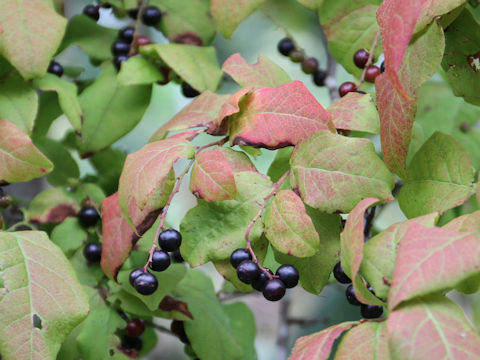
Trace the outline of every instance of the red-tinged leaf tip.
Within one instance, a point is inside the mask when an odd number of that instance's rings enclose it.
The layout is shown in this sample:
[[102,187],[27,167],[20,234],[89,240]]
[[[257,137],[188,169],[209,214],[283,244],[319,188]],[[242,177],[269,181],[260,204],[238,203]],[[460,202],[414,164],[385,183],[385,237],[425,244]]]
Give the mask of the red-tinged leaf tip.
[[341,360],[354,359],[374,359],[391,360],[390,353],[388,346],[388,337],[386,323],[384,322],[366,321],[348,331],[342,339],[335,354],[335,359]]
[[46,223],[57,223],[62,222],[66,217],[75,216],[80,208],[78,202],[72,194],[61,188],[50,188],[42,192],[35,197],[30,204],[28,210],[31,222]]
[[329,359],[330,353],[334,342],[341,334],[359,323],[360,322],[345,322],[330,327],[319,332],[306,336],[301,337],[296,341],[289,360],[307,360],[311,359],[320,360]]

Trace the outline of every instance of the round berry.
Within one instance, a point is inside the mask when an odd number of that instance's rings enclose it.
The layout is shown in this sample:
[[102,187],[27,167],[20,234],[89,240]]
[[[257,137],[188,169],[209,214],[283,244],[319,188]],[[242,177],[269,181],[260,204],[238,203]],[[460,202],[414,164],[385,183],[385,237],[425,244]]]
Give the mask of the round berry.
[[355,91],[357,86],[356,85],[355,83],[351,82],[345,82],[340,86],[339,91],[340,98],[346,95],[347,93]]
[[149,295],[153,294],[156,290],[158,286],[158,282],[155,276],[148,272],[144,272],[146,273],[141,274],[135,278],[134,282],[134,286],[138,293],[142,294],[143,295]]
[[369,319],[373,319],[377,318],[381,316],[383,312],[383,308],[382,306],[372,305],[366,305],[362,304],[361,307],[361,314],[363,318]]
[[177,250],[180,246],[182,241],[182,238],[181,233],[174,229],[168,229],[161,232],[158,239],[159,246],[165,251],[169,252]]
[[184,260],[179,249],[177,249],[171,253],[171,258],[173,261],[174,262],[178,263],[182,263],[186,260]]
[[119,31],[119,38],[124,41],[130,44],[133,41],[134,35],[135,30],[133,26],[126,26]]
[[57,76],[60,77],[63,75],[63,69],[62,65],[57,62],[53,60],[52,60],[49,65],[47,72]]
[[383,61],[380,66],[381,73],[384,73],[385,71],[385,62]]
[[154,6],[147,6],[144,10],[142,14],[142,21],[145,25],[150,26],[154,26],[158,24],[161,19],[162,15],[160,9]]
[[133,337],[138,337],[143,334],[144,330],[145,330],[145,326],[143,321],[137,318],[138,319],[133,319],[127,323],[127,325],[125,329],[128,336]]
[[126,55],[117,55],[119,56],[115,56],[113,60],[114,65],[118,71],[121,67],[121,63],[128,60],[129,57]]
[[141,338],[137,337],[134,337],[126,336],[122,339],[122,343],[121,344],[123,348],[128,349],[134,349],[138,351],[140,351],[141,350],[143,346],[143,342]]
[[252,260],[252,258],[250,252],[245,249],[240,249],[233,251],[230,257],[230,262],[233,267],[236,268],[244,261],[247,260]]
[[129,53],[130,49],[130,44],[126,42],[122,41],[116,41],[112,44],[111,49],[112,54],[116,56],[121,55],[126,55]]
[[375,65],[372,65],[368,67],[365,74],[365,80],[368,82],[374,83],[377,76],[381,74],[381,71],[379,67]]
[[[10,196],[8,195],[2,195],[4,196],[0,196],[0,207],[2,208],[6,208],[11,205],[12,200]],[[28,230],[30,230],[29,228]]]
[[353,285],[349,285],[346,289],[346,292],[345,292],[347,300],[350,304],[357,306],[361,305],[361,304],[356,297],[355,294],[354,290]]
[[137,8],[128,10],[127,13],[129,17],[133,19],[137,19],[139,11],[140,10],[138,6]]
[[281,299],[285,295],[286,289],[285,285],[281,280],[277,279],[271,279],[266,282],[266,283],[263,290],[263,295],[267,300],[272,301],[277,301]]
[[144,273],[143,268],[139,268],[132,270],[129,276],[129,281],[132,286],[134,286],[134,282],[137,277]]
[[251,283],[258,278],[260,274],[260,270],[257,264],[250,260],[244,260],[237,268],[237,273],[239,280],[247,284]]
[[[262,270],[258,278],[252,282],[252,286],[255,290],[259,291],[263,291],[264,288],[266,283],[269,279],[268,275],[264,272]],[[273,275],[272,271],[268,269],[268,272],[272,275]]]
[[182,343],[186,344],[190,344],[190,342],[186,334],[183,321],[175,320],[173,320],[170,325],[170,329],[172,332],[174,334],[179,338]]
[[305,57],[305,55],[303,51],[294,49],[294,50],[291,51],[289,55],[291,61],[295,63],[299,63],[303,61]]
[[169,254],[166,251],[162,250],[155,250],[153,253],[151,262],[149,264],[149,268],[153,270],[154,271],[160,272],[165,270],[169,267],[171,262]]
[[99,262],[101,258],[102,248],[103,247],[99,244],[95,243],[92,243],[88,244],[84,247],[83,254],[87,261],[91,263]]
[[96,21],[98,21],[100,16],[98,6],[92,5],[86,5],[83,10],[83,14],[91,18]]
[[149,37],[147,36],[138,36],[136,39],[136,45],[138,46],[142,46],[149,45],[151,42]]
[[369,54],[365,49],[360,49],[354,54],[354,58],[353,59],[356,66],[361,69],[364,69],[368,60]]
[[315,73],[318,69],[319,64],[317,59],[312,57],[311,58],[305,59],[301,62],[301,66],[302,70],[305,74],[311,74]]
[[86,227],[90,227],[95,226],[100,218],[98,213],[96,209],[94,207],[90,206],[84,206],[86,207],[82,207],[77,216],[79,221],[82,226]]
[[285,264],[286,265],[281,265],[277,270],[276,274],[283,283],[285,284],[286,288],[291,288],[295,287],[298,283],[299,279],[299,275],[298,271],[295,267],[291,265]]
[[290,53],[295,49],[295,45],[292,40],[288,38],[284,38],[278,43],[277,48],[280,53],[285,56],[289,56]]
[[351,283],[351,279],[346,275],[342,267],[340,262],[338,262],[335,266],[333,270],[333,274],[336,280],[341,283],[344,284],[346,284]]
[[198,96],[200,93],[190,85],[188,83],[184,82],[183,82],[181,86],[183,95],[188,98],[192,98]]
[[325,85],[325,81],[327,76],[327,72],[325,70],[319,69],[313,73],[313,79],[314,83],[318,86],[323,86]]

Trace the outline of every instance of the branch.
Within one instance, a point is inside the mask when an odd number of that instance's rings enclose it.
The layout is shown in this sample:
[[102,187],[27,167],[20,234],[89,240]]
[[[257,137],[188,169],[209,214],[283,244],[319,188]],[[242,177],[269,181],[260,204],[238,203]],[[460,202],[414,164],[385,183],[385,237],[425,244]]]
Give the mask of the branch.
[[369,50],[369,58],[368,56],[367,62],[363,70],[360,80],[359,84],[357,85],[357,89],[359,89],[362,84],[365,80],[365,77],[367,69],[372,65],[374,56],[374,53],[378,44],[378,42],[380,35],[380,29],[378,29],[375,37],[371,47]]
[[136,42],[136,39],[138,36],[139,29],[141,25],[141,20],[146,4],[145,0],[139,0],[138,11],[137,17],[135,21],[133,38],[131,43],[130,45],[130,49],[128,55],[129,56],[130,56],[134,55],[136,50],[137,50],[135,46],[134,46]]

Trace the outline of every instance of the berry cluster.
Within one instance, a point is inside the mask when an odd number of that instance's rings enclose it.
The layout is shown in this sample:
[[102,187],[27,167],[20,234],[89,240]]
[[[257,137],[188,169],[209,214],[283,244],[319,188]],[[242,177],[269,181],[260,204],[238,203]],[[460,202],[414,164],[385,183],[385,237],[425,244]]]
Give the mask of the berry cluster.
[[[90,205],[86,205],[81,208],[77,215],[77,218],[79,222],[83,227],[87,228],[96,226],[100,218],[96,208]],[[98,263],[101,259],[102,248],[101,244],[95,243],[87,243],[83,250],[83,254],[85,258],[89,264]]]
[[[346,296],[347,300],[351,305],[360,306],[361,316],[366,319],[373,319],[377,318],[381,316],[383,312],[383,308],[382,306],[362,304],[356,297],[352,283],[351,279],[346,275],[339,261],[335,266],[333,270],[333,274],[335,278],[339,283],[344,284],[350,284],[346,289]],[[375,295],[373,288],[369,286],[368,288],[371,293]]]
[[124,331],[122,331],[121,338],[121,347],[124,352],[135,357],[138,357],[138,352],[143,348],[143,342],[141,336],[145,330],[145,326],[144,322],[140,319],[136,318],[129,320],[126,315],[123,311],[119,311],[119,313],[127,322],[127,324]]
[[277,301],[284,297],[287,288],[293,288],[298,284],[299,278],[299,274],[296,268],[291,265],[281,265],[277,270],[275,275],[268,269],[262,269],[252,260],[252,256],[248,250],[240,248],[235,250],[231,255],[230,260],[231,265],[236,269],[239,280],[247,284],[251,284],[254,289],[262,292],[264,297],[270,301]]
[[306,74],[312,74],[313,79],[314,83],[318,86],[324,86],[327,73],[325,70],[319,69],[319,62],[316,58],[312,57],[307,57],[303,50],[298,49],[292,39],[288,38],[284,38],[278,43],[277,48],[280,53],[285,56],[288,56],[292,62],[297,63],[301,63],[302,71]]
[[[169,253],[178,251],[182,241],[182,235],[176,230],[172,229],[168,229],[161,232],[158,238],[158,243],[161,249],[155,249],[151,255],[151,259],[148,263],[148,267],[153,271],[160,272],[164,271],[171,265],[171,259]],[[144,270],[144,268],[137,268],[130,273],[129,278],[130,284],[135,288],[137,292],[143,295],[150,295],[154,293],[158,286],[158,282],[155,276],[149,272]]]

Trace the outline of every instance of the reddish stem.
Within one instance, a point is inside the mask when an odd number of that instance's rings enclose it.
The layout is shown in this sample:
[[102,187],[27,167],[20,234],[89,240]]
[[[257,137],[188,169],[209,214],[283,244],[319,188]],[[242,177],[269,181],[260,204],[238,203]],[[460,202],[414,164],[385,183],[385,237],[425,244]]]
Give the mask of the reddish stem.
[[201,151],[205,149],[213,146],[217,146],[217,145],[221,147],[222,146],[228,141],[228,137],[226,137],[224,138],[219,140],[205,145],[199,146],[196,147],[196,148],[195,156],[197,156]]
[[371,47],[369,50],[369,56],[366,63],[361,76],[359,84],[357,85],[357,89],[359,89],[362,84],[365,80],[365,78],[366,72],[369,67],[373,63],[374,53],[378,44],[378,42],[380,35],[380,29],[378,29],[375,37]]
[[130,49],[128,55],[129,56],[131,56],[135,54],[137,50],[137,47],[135,46],[136,42],[136,38],[138,37],[138,33],[141,22],[141,20],[146,4],[144,0],[140,0],[138,8],[139,9],[135,23],[134,28],[134,32],[132,41],[130,45]]

